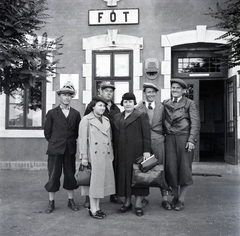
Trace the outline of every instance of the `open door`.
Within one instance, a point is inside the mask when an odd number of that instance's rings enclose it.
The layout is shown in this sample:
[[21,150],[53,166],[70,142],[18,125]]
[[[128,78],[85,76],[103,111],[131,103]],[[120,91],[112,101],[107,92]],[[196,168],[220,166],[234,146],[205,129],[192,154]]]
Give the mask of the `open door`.
[[226,115],[225,132],[226,136],[225,143],[225,154],[224,158],[226,162],[230,164],[236,165],[238,164],[237,153],[237,109],[236,88],[236,76],[233,76],[226,80],[225,90],[226,100]]

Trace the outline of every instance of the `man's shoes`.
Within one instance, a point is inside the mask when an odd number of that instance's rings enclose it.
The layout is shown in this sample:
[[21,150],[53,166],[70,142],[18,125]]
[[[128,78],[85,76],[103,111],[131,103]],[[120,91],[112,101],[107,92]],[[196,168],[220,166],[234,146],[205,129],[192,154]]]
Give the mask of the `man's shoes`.
[[136,206],[135,211],[136,216],[139,216],[140,217],[144,215],[142,208],[137,207]]
[[53,210],[55,209],[55,204],[54,200],[50,201],[49,199],[49,203],[47,209],[45,211],[46,213],[50,213],[54,211]]
[[184,207],[184,202],[178,201],[176,205],[175,205],[173,209],[176,211],[181,211]]
[[75,211],[79,211],[79,209],[77,205],[75,203],[73,199],[69,199],[68,202],[68,206],[71,210]]
[[145,198],[143,198],[142,201],[142,208],[146,207],[148,205],[149,201]]
[[177,198],[173,198],[170,204],[172,208],[173,210],[176,204],[177,204],[178,200]]
[[118,211],[118,213],[126,213],[127,211],[131,211],[132,207],[132,203],[128,206],[123,205]]
[[110,202],[112,203],[119,204],[123,204],[124,203],[118,196],[114,194],[115,195],[110,195]]
[[167,201],[163,201],[162,203],[162,207],[166,210],[171,210],[172,208],[169,202]]

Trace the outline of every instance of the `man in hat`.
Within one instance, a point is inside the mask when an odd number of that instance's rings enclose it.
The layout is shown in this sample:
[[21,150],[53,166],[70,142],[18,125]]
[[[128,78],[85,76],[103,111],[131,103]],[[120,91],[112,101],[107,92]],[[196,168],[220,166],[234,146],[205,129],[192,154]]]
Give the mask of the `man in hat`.
[[192,175],[192,165],[193,151],[195,147],[200,129],[200,122],[198,110],[194,101],[189,99],[184,96],[188,85],[181,79],[171,79],[171,92],[172,98],[168,99],[163,102],[164,108],[164,128],[166,135],[166,153],[165,170],[167,183],[172,189],[174,198],[171,203],[174,210],[181,211],[184,207],[184,201],[188,186],[193,184]]
[[[106,100],[108,105],[107,105],[104,114],[103,112],[104,117],[105,115],[109,120],[112,128],[113,126],[113,117],[120,112],[120,110],[117,105],[112,101],[115,89],[115,86],[109,82],[105,82],[105,81],[101,83],[98,92],[99,90],[99,96]],[[118,203],[122,204],[122,203],[121,199],[116,196],[118,195],[111,195],[110,198],[110,202],[114,203]],[[88,105],[85,111],[84,116],[90,113],[91,111],[89,104]],[[85,206],[86,208],[89,207],[89,201],[88,197],[86,197]]]
[[[164,145],[164,139],[162,121],[164,108],[162,104],[160,102],[156,101],[156,97],[157,93],[159,90],[154,84],[150,83],[144,83],[143,86],[143,94],[145,98],[145,100],[140,101],[136,107],[139,110],[148,114],[150,126],[151,128],[151,150],[153,154],[155,154],[158,159],[160,164],[163,164],[165,156]],[[163,189],[160,189],[162,196],[162,207],[167,210],[171,210],[171,206],[167,199],[168,191]],[[148,201],[145,197],[142,201],[143,206],[148,204]]]
[[64,175],[63,188],[67,190],[68,196],[68,206],[71,210],[75,211],[79,210],[73,199],[74,189],[76,189],[77,185],[75,177],[74,177],[76,169],[75,165],[76,143],[78,136],[78,131],[79,123],[81,119],[79,112],[71,107],[70,108],[70,103],[72,98],[76,92],[74,86],[69,82],[60,89],[56,91],[60,102],[60,105],[48,111],[45,122],[44,127],[44,133],[45,137],[48,142],[48,147],[47,151],[48,157],[48,169],[49,179],[44,188],[49,192],[49,203],[45,213],[51,213],[55,208],[55,193],[59,191],[60,185],[60,178],[63,170]]
[[[105,111],[103,115],[109,118],[110,122],[112,123],[114,115],[120,112],[120,110],[117,105],[112,101],[115,89],[115,86],[109,82],[102,82],[100,85],[99,92],[99,96],[106,100],[108,104],[106,107]],[[88,105],[85,111],[84,115],[86,115],[90,113],[89,105]]]

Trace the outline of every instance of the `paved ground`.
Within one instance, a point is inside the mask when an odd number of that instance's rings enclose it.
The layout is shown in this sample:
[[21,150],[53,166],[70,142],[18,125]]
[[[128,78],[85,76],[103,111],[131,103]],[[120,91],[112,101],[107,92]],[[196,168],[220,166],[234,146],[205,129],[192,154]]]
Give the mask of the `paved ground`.
[[151,193],[148,198],[150,202],[145,209],[145,215],[142,217],[138,217],[132,212],[121,215],[116,213],[120,205],[109,203],[108,198],[101,200],[101,207],[108,216],[103,220],[95,220],[89,216],[87,210],[83,208],[84,199],[80,194],[80,189],[76,190],[75,195],[75,201],[80,207],[80,212],[74,212],[67,208],[67,197],[66,192],[62,189],[56,196],[56,210],[51,214],[44,213],[48,200],[48,195],[43,187],[47,179],[47,170],[27,171],[0,170],[0,236],[14,236],[18,235],[25,236],[78,236],[89,236],[93,235],[104,236],[112,235],[141,236],[213,236],[240,236],[240,175],[228,174],[223,174],[222,177],[194,175],[194,185],[189,188],[188,194],[185,203],[185,209],[180,212],[163,210],[160,205],[161,201],[158,188],[151,188]]

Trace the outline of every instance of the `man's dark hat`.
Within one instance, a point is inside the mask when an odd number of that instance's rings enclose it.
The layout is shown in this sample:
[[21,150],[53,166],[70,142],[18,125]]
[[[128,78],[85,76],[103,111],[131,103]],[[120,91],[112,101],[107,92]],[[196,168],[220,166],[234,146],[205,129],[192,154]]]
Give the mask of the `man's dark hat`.
[[177,83],[184,89],[185,89],[189,86],[181,79],[177,78],[173,79],[170,80],[171,84],[173,83]]
[[146,88],[151,88],[155,89],[156,92],[160,90],[153,84],[151,83],[143,83],[143,90],[145,93]]
[[92,99],[92,101],[96,101],[97,102],[101,101],[102,102],[106,105],[108,105],[107,101],[103,98],[99,96],[94,96]]
[[109,82],[102,82],[100,85],[100,89],[102,90],[106,88],[113,88],[111,89],[115,90],[115,86]]

